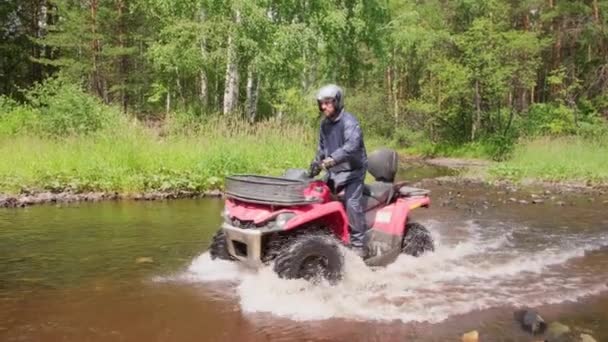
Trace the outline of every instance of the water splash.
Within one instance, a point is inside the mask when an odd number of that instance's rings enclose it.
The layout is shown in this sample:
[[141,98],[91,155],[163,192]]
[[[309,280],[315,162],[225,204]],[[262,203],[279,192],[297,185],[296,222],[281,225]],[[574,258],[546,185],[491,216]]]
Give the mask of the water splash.
[[508,305],[536,305],[558,303],[608,290],[601,273],[589,267],[578,267],[574,261],[588,253],[608,246],[608,234],[565,234],[545,240],[521,242],[514,235],[528,235],[528,227],[515,227],[500,223],[482,225],[474,222],[465,222],[458,225],[448,225],[433,221],[425,222],[436,242],[436,251],[417,258],[403,255],[386,268],[370,269],[353,253],[344,248],[345,268],[343,281],[333,286],[327,283],[313,284],[303,280],[280,280],[269,265],[256,272],[227,261],[212,261],[207,252],[196,258],[185,272],[176,278],[183,281],[196,282],[228,281],[232,283],[244,312],[266,312],[297,320],[319,320],[331,318],[342,318],[358,320],[400,320],[404,322],[439,322],[451,316],[492,307]]

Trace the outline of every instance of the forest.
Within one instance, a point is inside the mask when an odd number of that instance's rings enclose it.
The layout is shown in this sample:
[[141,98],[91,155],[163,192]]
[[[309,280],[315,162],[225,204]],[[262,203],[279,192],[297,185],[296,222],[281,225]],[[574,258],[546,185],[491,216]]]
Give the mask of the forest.
[[346,90],[346,108],[360,119],[370,146],[389,145],[404,153],[425,156],[467,156],[500,161],[489,174],[509,178],[572,179],[597,182],[608,181],[608,0],[232,0],[1,0],[0,7],[0,150],[5,161],[0,162],[0,190],[16,192],[24,187],[83,190],[197,189],[214,187],[225,173],[244,171],[275,173],[286,167],[307,165],[312,156],[319,119],[313,93],[324,83],[337,83]]

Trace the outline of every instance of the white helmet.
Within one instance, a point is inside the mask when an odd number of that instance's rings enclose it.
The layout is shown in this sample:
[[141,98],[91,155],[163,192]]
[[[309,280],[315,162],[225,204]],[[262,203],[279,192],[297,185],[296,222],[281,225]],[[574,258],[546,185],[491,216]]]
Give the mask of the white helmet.
[[340,113],[344,107],[344,94],[342,89],[338,86],[334,84],[331,84],[321,87],[317,93],[316,97],[320,112],[321,110],[322,112],[321,103],[322,100],[331,99],[334,101],[334,105],[337,113]]

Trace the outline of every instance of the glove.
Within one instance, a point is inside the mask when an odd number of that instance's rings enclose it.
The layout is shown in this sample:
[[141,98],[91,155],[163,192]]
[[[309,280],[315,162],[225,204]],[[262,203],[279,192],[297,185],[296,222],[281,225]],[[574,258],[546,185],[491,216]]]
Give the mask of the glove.
[[336,165],[336,163],[334,159],[329,157],[327,158],[325,158],[322,162],[322,166],[324,169],[328,169]]
[[322,169],[320,163],[316,161],[313,161],[310,166],[309,173],[309,177],[312,178],[313,178],[320,174],[320,173]]

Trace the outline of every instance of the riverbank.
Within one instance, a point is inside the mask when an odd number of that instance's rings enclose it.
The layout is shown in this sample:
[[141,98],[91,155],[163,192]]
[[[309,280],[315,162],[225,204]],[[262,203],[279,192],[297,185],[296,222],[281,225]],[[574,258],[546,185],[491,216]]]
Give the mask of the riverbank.
[[[104,131],[90,135],[59,138],[46,138],[38,136],[0,136],[0,207],[21,207],[35,204],[111,200],[147,200],[189,198],[220,195],[225,175],[244,173],[279,175],[287,168],[302,168],[307,166],[315,148],[316,138],[312,128],[272,121],[252,126],[246,123],[228,121],[196,126],[190,131],[176,133],[166,129],[154,129],[134,123],[113,131]],[[431,172],[418,177],[445,183],[466,184],[487,184],[498,187],[525,187],[546,189],[552,191],[600,192],[608,190],[608,144],[599,139],[593,142],[580,138],[559,138],[555,139],[539,139],[521,143],[515,149],[510,159],[500,162],[471,158],[420,158],[401,154],[400,169],[405,169],[423,165],[452,170],[447,178],[445,172]],[[366,142],[369,151],[391,143],[380,138],[368,137]]]
[[[592,199],[597,196],[599,201],[608,203],[602,196],[608,194],[608,185],[604,184],[590,185],[579,182],[550,182],[538,180],[530,180],[523,182],[515,182],[503,179],[497,180],[491,180],[475,175],[488,170],[493,164],[483,160],[448,158],[426,159],[416,159],[406,158],[401,161],[416,174],[421,171],[412,181],[414,186],[429,188],[448,187],[460,187],[465,186],[476,189],[481,192],[501,194],[503,198],[497,202],[516,204],[547,204],[563,206],[569,202],[562,197],[570,194],[581,195],[589,195]],[[204,190],[158,190],[127,192],[103,191],[75,192],[71,190],[54,192],[44,191],[28,191],[17,194],[0,194],[0,208],[19,208],[42,204],[65,204],[77,202],[120,201],[122,200],[143,201],[207,198],[211,197],[220,198],[223,194],[220,188]],[[462,199],[455,194],[451,196],[446,196],[434,199],[443,206],[461,206],[457,203]],[[444,175],[447,173],[460,173],[456,175]],[[479,203],[473,203],[470,207],[475,207]],[[436,168],[429,172],[428,168]]]
[[314,150],[313,138],[306,128],[278,123],[266,123],[255,127],[228,124],[202,127],[200,132],[185,134],[167,134],[135,125],[116,132],[102,132],[97,134],[64,138],[44,138],[36,136],[0,137],[0,193],[12,195],[29,195],[33,193],[71,193],[78,194],[94,192],[127,194],[132,193],[200,193],[221,189],[224,175],[240,173],[279,174],[285,169],[292,167],[306,167]]
[[0,194],[0,208],[21,208],[33,205],[46,204],[63,204],[79,202],[90,202],[127,200],[144,201],[164,200],[187,199],[214,197],[218,198],[222,196],[222,192],[218,190],[212,190],[203,192],[186,191],[166,192],[130,193],[123,194],[116,192],[102,192],[72,193],[66,192],[54,193],[48,192],[13,195],[6,195]]
[[425,159],[426,163],[437,166],[451,168],[459,171],[457,176],[444,177],[434,180],[439,182],[457,184],[488,184],[496,187],[511,188],[528,188],[534,190],[540,189],[555,192],[601,193],[608,191],[608,141],[604,139],[589,140],[579,137],[562,137],[558,138],[541,138],[520,142],[506,161],[495,162],[479,158],[464,158],[442,157]]

